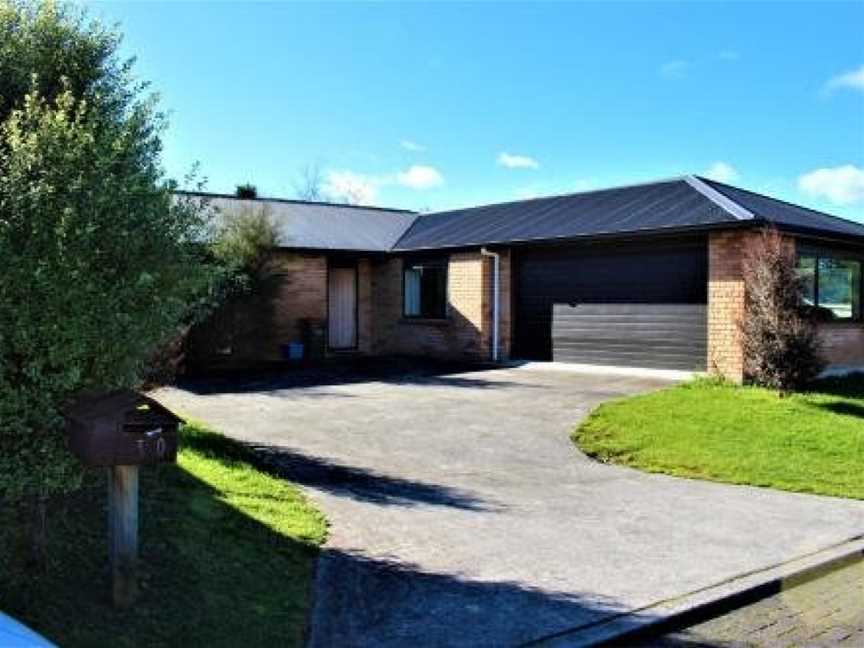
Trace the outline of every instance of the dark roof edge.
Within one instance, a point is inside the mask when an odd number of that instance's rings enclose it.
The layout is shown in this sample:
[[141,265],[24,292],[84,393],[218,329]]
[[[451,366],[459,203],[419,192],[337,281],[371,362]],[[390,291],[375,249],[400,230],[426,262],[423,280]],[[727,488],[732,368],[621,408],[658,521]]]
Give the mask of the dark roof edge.
[[717,223],[689,226],[677,226],[662,228],[606,232],[591,234],[545,238],[493,241],[479,243],[455,244],[443,246],[432,246],[408,248],[392,248],[388,253],[395,254],[441,250],[471,249],[487,246],[514,247],[538,244],[549,244],[588,241],[598,239],[646,237],[662,235],[695,234],[726,230],[775,228],[782,232],[804,236],[811,238],[842,243],[857,243],[864,244],[864,236],[859,235],[827,232],[823,229],[780,225],[758,218],[751,220],[739,220]]
[[314,201],[295,199],[275,198],[267,197],[243,198],[239,197],[234,194],[228,194],[202,191],[182,190],[173,190],[172,193],[190,196],[197,196],[205,198],[219,198],[263,202],[272,202],[304,205],[325,206],[350,209],[359,209],[400,213],[417,214],[417,212],[411,210],[398,208],[390,208],[375,206],[359,205],[322,201]]
[[277,246],[281,250],[312,254],[359,254],[383,257],[405,253],[472,249],[486,246],[509,247],[589,241],[595,239],[633,238],[705,233],[714,231],[769,228],[775,227],[782,232],[804,236],[808,238],[843,243],[857,243],[864,244],[864,236],[839,233],[827,233],[823,229],[789,226],[779,226],[769,221],[755,219],[753,220],[740,220],[701,225],[608,232],[596,234],[515,240],[492,241],[488,242],[405,248],[375,249],[301,247],[289,246]]
[[294,252],[300,254],[319,254],[323,255],[332,254],[348,254],[346,255],[356,254],[370,256],[385,256],[393,252],[388,248],[352,248],[330,247],[328,248],[320,247],[298,246],[284,245],[278,245],[273,249],[288,252]]
[[[766,220],[761,223],[762,227],[774,228],[782,232],[804,236],[812,238],[841,243],[856,243],[864,246],[864,234],[857,234],[838,232],[833,232],[820,228],[812,228],[803,226],[785,225]],[[854,223],[856,221],[848,221]]]
[[687,226],[673,226],[662,228],[641,229],[604,232],[590,234],[511,240],[505,240],[482,242],[408,248],[391,248],[390,253],[403,253],[436,250],[459,249],[467,249],[486,246],[519,246],[548,243],[585,241],[593,239],[602,239],[622,237],[630,238],[643,236],[696,233],[732,229],[756,228],[766,224],[760,220],[735,220],[721,223],[716,223]]
[[[710,180],[710,182],[732,189],[746,193],[760,198],[764,198],[790,206],[799,209],[803,209],[841,222],[845,224],[850,224],[860,226],[864,225],[864,223],[832,214],[819,210],[808,207],[785,200],[764,194],[748,189],[731,185],[714,180]],[[704,182],[705,178],[694,176]]]

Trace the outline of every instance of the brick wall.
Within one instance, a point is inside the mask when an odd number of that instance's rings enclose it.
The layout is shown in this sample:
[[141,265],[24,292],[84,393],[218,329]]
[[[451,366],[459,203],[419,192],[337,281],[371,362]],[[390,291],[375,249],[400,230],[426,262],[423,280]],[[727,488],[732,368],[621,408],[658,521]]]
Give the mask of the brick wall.
[[[448,263],[448,317],[444,320],[418,320],[403,318],[402,274],[403,258],[391,258],[376,265],[373,274],[373,352],[377,354],[399,354],[470,360],[488,360],[491,356],[492,314],[493,309],[492,294],[493,269],[491,259],[483,257],[478,250],[451,254]],[[502,358],[509,351],[510,327],[509,254],[505,254],[501,264],[503,288],[505,274],[507,289],[501,296],[501,320]]]
[[357,314],[358,324],[358,353],[367,354],[372,353],[373,339],[373,277],[373,267],[370,259],[360,259],[357,267],[358,275],[358,310]]
[[744,314],[745,304],[745,290],[742,264],[744,252],[748,239],[753,236],[753,232],[732,231],[712,232],[709,236],[708,323],[708,351],[707,364],[709,372],[723,376],[734,382],[742,382],[744,373],[744,358],[739,329],[739,323]]
[[200,371],[210,369],[233,369],[259,366],[281,360],[280,345],[296,341],[308,342],[308,331],[314,332],[313,343],[307,352],[319,356],[323,353],[324,333],[327,313],[327,258],[320,254],[301,254],[278,250],[270,260],[265,277],[252,293],[233,299],[193,332],[190,338],[189,351],[190,369]]
[[[711,234],[709,238],[708,334],[708,371],[722,375],[736,382],[742,382],[744,371],[744,358],[738,324],[745,311],[745,291],[742,268],[745,247],[749,238],[759,235],[753,232],[726,231]],[[824,343],[825,358],[829,365],[864,366],[864,325],[853,323],[832,323],[820,325],[819,329]],[[793,239],[788,238],[789,245],[793,245]]]
[[852,366],[859,367],[864,366],[864,325],[857,323],[833,323],[824,324],[819,327],[824,346],[824,352],[825,358],[829,365]]
[[512,289],[512,250],[504,250],[500,252],[501,257],[500,264],[500,310],[499,353],[502,360],[507,360],[511,356],[514,306],[514,293]]

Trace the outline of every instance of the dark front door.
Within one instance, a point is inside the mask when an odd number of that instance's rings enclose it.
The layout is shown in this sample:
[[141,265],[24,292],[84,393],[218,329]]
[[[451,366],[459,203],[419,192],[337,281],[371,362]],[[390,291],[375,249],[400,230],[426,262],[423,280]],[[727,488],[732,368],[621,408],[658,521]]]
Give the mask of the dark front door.
[[514,356],[529,359],[623,366],[703,370],[706,364],[707,243],[701,238],[653,240],[642,242],[613,242],[525,249],[517,253]]

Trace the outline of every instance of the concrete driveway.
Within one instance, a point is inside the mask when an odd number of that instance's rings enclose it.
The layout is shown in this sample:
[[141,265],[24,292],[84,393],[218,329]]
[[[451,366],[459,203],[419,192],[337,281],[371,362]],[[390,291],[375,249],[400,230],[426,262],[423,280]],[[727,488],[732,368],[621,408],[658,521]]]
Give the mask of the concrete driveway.
[[568,437],[575,424],[601,401],[665,386],[662,380],[514,368],[457,373],[426,371],[367,374],[323,372],[239,383],[214,383],[158,392],[160,400],[237,438],[252,442],[288,477],[303,485],[332,522],[330,539],[319,566],[310,640],[311,646],[510,646],[532,642],[673,598],[830,546],[864,532],[864,503],[651,475],[590,461],[573,447]]

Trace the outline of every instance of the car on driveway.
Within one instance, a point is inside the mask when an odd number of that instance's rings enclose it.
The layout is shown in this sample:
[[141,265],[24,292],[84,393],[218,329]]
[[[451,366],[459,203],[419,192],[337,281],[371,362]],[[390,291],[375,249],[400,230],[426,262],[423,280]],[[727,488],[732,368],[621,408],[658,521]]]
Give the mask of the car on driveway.
[[37,633],[11,617],[0,612],[0,645],[4,648],[56,648],[56,646]]

